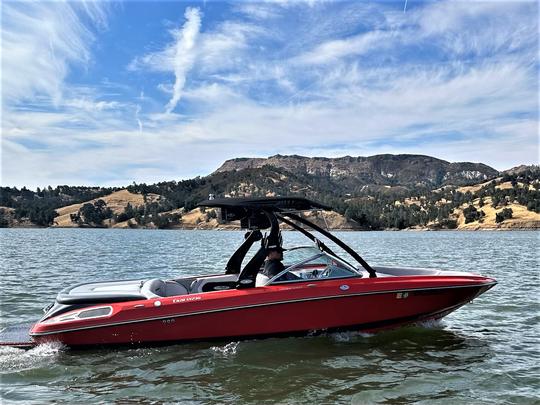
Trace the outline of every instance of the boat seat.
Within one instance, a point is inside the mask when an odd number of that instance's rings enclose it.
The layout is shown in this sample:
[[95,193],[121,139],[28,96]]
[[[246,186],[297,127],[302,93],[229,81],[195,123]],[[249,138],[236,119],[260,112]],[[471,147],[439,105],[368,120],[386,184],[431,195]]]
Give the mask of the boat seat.
[[58,303],[66,305],[117,302],[137,300],[145,299],[140,290],[144,283],[142,280],[121,280],[119,281],[85,283],[67,287],[58,294],[56,300]]
[[164,297],[188,294],[188,290],[182,285],[174,281],[164,281],[158,278],[147,280],[135,280],[104,282],[86,283],[69,287],[61,291],[56,298],[57,302],[64,305],[118,302],[149,299],[160,297]]
[[160,297],[167,297],[171,296],[184,295],[188,294],[187,289],[182,285],[176,282],[172,281],[165,281],[155,278],[144,282],[139,292],[148,299]]
[[[205,277],[197,278],[192,282],[189,290],[191,294],[198,293],[218,290],[225,289],[231,289],[235,286],[238,279],[238,274],[226,274],[224,275],[211,276]],[[213,288],[209,290],[204,286],[210,284],[212,284]],[[221,286],[224,288],[219,288]]]

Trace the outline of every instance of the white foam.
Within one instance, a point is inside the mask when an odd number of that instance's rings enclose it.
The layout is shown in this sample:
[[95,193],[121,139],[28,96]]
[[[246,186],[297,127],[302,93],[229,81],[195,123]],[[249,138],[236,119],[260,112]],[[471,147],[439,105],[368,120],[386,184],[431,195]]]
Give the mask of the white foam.
[[6,346],[0,347],[0,373],[4,373],[15,372],[29,369],[38,368],[47,364],[58,356],[65,347],[59,342],[49,342],[38,345],[32,349],[26,350],[18,348]]
[[345,332],[334,332],[329,335],[335,342],[349,342],[352,340],[359,338],[369,338],[375,335],[376,334],[357,331],[347,331]]
[[238,347],[240,343],[241,342],[231,342],[223,346],[215,346],[211,347],[211,349],[214,353],[226,356],[230,356],[232,355],[234,356],[237,352]]
[[415,325],[428,329],[441,329],[445,326],[442,320],[443,319],[433,319],[431,320],[421,321],[416,323]]

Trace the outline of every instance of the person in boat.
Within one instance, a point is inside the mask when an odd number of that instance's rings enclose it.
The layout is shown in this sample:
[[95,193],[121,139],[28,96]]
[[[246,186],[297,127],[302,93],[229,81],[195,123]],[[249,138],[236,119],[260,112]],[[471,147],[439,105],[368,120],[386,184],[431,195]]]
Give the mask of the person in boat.
[[[279,245],[271,245],[267,247],[267,257],[264,264],[264,268],[261,273],[268,277],[268,278],[272,278],[282,272],[285,268],[282,262],[283,258],[283,253],[284,249]],[[295,280],[300,278],[289,272],[283,275],[274,281],[278,281]]]

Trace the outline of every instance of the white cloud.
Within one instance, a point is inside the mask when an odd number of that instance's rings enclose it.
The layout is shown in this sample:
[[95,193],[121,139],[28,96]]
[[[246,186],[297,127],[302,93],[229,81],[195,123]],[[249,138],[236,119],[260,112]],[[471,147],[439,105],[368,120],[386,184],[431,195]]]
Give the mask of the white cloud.
[[202,18],[200,10],[196,8],[187,7],[184,15],[186,20],[183,26],[179,29],[175,29],[170,32],[173,38],[173,42],[167,45],[163,50],[146,54],[141,57],[135,58],[128,66],[128,70],[142,70],[147,69],[158,72],[174,72],[175,80],[172,86],[168,83],[159,84],[158,87],[161,91],[171,94],[171,98],[166,106],[166,112],[170,113],[174,110],[181,98],[186,81],[187,75],[194,65],[197,55],[197,50],[196,46],[200,33]]
[[76,9],[82,7],[92,21],[99,26],[105,25],[106,3],[29,2],[4,2],[2,6],[2,97],[5,103],[14,103],[24,100],[31,100],[36,95],[47,95],[59,103],[62,97],[64,80],[69,71],[70,64],[86,64],[91,60],[90,47],[95,38],[93,33],[81,21]]
[[365,61],[380,60],[391,51],[392,59],[381,60],[386,63],[401,59],[401,55],[408,50],[414,53],[419,52],[427,56],[434,52],[444,52],[448,57],[459,58],[485,57],[526,50],[525,60],[537,57],[538,39],[538,23],[534,17],[538,17],[538,7],[534,2],[462,1],[444,1],[428,3],[423,7],[408,10],[407,13],[399,13],[382,5],[377,11],[368,6],[350,12],[354,20],[369,28],[362,33],[344,37],[338,33],[339,38],[327,39],[304,51],[293,59],[297,63],[316,65],[338,63],[344,59],[354,56],[365,56]]
[[[195,32],[197,22],[200,30],[200,13],[198,17],[187,21],[182,30],[173,31],[172,34],[175,40],[160,51],[148,53],[133,60],[128,66],[128,70],[136,71],[175,72],[178,63],[181,67],[188,66],[190,70],[196,63],[199,70],[210,73],[233,67],[242,63],[246,63],[248,56],[244,53],[249,47],[249,37],[268,35],[265,30],[252,24],[235,21],[226,21],[220,24],[212,30],[207,32]],[[183,43],[184,32],[189,35]],[[183,48],[189,44],[189,51]],[[167,84],[163,84],[162,88],[168,88]],[[186,17],[188,12],[193,9],[187,8]],[[187,39],[193,34],[193,40]]]
[[237,11],[243,14],[247,17],[254,20],[267,20],[276,18],[282,15],[280,10],[274,6],[274,5],[262,2],[245,2],[237,4]]
[[[42,186],[46,184],[129,184],[132,180],[150,182],[208,174],[227,158],[242,156],[266,156],[276,153],[333,156],[384,153],[423,153],[453,161],[482,161],[499,169],[538,161],[537,15],[529,3],[486,3],[440,2],[408,7],[407,13],[389,10],[387,3],[374,5],[333,3],[302,8],[294,4],[239,3],[231,20],[211,22],[202,32],[200,12],[186,12],[187,22],[175,33],[173,42],[133,60],[129,67],[149,79],[152,71],[175,74],[175,83],[160,83],[162,100],[153,99],[155,87],[131,103],[104,97],[100,90],[64,88],[65,100],[55,111],[44,111],[38,98],[4,118],[2,125],[4,178],[11,184]],[[84,58],[63,59],[67,70],[70,63],[83,63],[90,58],[88,45]],[[297,12],[303,16],[298,25],[290,25]],[[173,107],[181,100],[182,116]],[[247,13],[249,21],[237,19]],[[165,113],[162,105],[169,101]]]
[[195,57],[193,50],[198,36],[201,24],[201,17],[199,9],[195,8],[187,8],[185,13],[186,21],[182,29],[174,32],[176,42],[174,46],[174,57],[173,62],[175,77],[175,82],[173,88],[173,95],[166,107],[166,111],[169,113],[175,108],[181,97],[186,80],[186,76],[193,65]]
[[460,55],[466,55],[470,54],[484,56],[504,52],[513,52],[538,43],[538,23],[533,16],[538,17],[538,5],[534,2],[456,1],[429,5],[418,14],[419,35],[429,38],[437,38],[437,43],[446,51]]
[[345,39],[331,40],[319,45],[313,49],[300,55],[294,59],[295,62],[303,64],[322,64],[336,62],[345,57],[361,55],[373,50],[375,48],[383,48],[387,42],[392,40],[392,37],[396,35],[392,32],[372,31],[367,33],[358,35]]
[[142,133],[143,131],[143,124],[140,118],[141,108],[140,104],[136,106],[135,115],[136,121],[139,129],[139,133]]
[[206,83],[196,87],[192,88],[186,91],[184,97],[192,103],[203,104],[208,104],[216,106],[216,107],[221,106],[226,103],[237,102],[243,98],[229,87],[218,83],[212,83],[206,84]]
[[76,99],[68,99],[63,102],[63,106],[70,107],[78,109],[89,112],[99,112],[110,109],[114,109],[120,107],[122,103],[115,101],[97,101],[87,98],[78,98]]
[[270,34],[262,27],[247,23],[234,21],[226,21],[218,26],[215,30],[201,35],[198,63],[201,70],[209,73],[216,72],[235,67],[239,68],[250,63],[251,56],[245,52],[250,48],[249,40],[254,37],[261,38]]

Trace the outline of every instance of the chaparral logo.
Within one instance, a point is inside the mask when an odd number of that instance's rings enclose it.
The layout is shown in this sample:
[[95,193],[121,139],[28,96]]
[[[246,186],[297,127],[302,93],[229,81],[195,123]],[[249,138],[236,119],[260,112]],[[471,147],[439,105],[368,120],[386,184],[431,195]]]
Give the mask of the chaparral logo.
[[203,299],[199,296],[195,296],[193,297],[189,297],[177,299],[173,299],[172,303],[181,303],[186,302],[197,301]]

